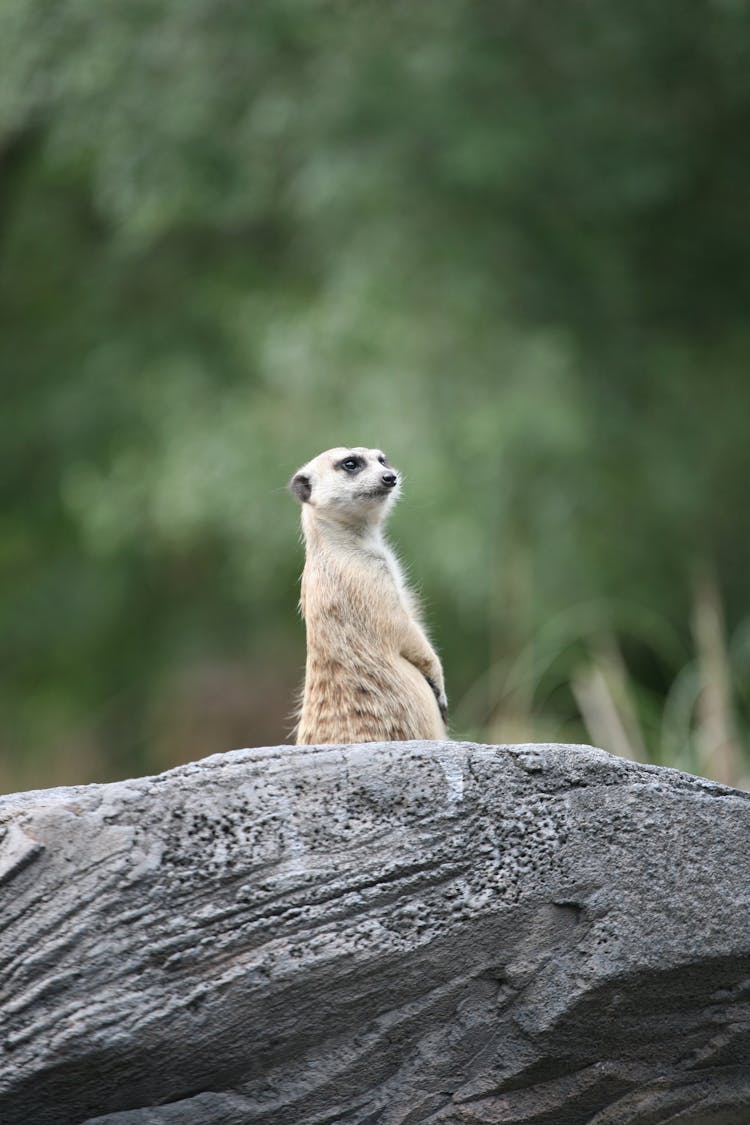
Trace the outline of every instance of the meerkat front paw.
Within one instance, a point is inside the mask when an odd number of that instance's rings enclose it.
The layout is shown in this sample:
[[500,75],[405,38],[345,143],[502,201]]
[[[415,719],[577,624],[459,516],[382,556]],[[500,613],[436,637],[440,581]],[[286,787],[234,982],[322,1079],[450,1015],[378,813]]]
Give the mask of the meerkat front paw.
[[425,676],[426,679],[435,696],[443,723],[447,722],[448,708],[447,696],[443,685],[439,685],[429,676]]
[[437,694],[437,701],[442,721],[447,724],[448,714],[448,703],[447,696],[444,689]]

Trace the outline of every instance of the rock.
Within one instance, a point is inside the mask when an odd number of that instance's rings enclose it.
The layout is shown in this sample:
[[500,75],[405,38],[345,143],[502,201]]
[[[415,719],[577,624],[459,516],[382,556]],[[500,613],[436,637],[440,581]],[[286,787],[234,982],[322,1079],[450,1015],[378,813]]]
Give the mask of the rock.
[[283,747],[228,753],[142,780],[20,794],[0,800],[1,998],[0,1122],[4,1125],[269,1125],[385,1125],[511,1123],[625,1125],[748,1125],[750,1111],[750,796],[676,771],[630,763],[581,746],[490,747],[458,743],[398,743],[341,747]]

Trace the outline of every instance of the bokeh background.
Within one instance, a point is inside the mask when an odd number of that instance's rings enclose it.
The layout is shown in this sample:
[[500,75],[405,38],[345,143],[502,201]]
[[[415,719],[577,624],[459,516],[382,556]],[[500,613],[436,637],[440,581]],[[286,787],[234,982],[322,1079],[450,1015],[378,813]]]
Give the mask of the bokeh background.
[[304,630],[295,610],[302,559],[296,506],[284,488],[293,469],[330,444],[379,445],[406,474],[405,497],[391,523],[392,536],[424,598],[430,630],[444,658],[456,738],[588,740],[614,751],[745,784],[750,774],[750,7],[745,0],[525,0],[333,3],[314,0],[6,0],[0,7],[0,789],[135,776],[228,748],[288,741],[304,659]]

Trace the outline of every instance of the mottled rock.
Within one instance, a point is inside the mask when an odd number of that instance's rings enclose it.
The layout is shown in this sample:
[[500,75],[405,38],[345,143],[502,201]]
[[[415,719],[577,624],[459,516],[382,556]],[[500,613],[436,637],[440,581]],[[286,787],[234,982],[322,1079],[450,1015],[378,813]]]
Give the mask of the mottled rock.
[[0,1049],[0,1122],[4,1125],[255,1125],[533,1123],[537,1125],[748,1125],[750,1111],[750,795],[670,770],[630,763],[580,745],[493,747],[448,742],[247,750],[213,757],[150,779],[22,794],[0,800]]

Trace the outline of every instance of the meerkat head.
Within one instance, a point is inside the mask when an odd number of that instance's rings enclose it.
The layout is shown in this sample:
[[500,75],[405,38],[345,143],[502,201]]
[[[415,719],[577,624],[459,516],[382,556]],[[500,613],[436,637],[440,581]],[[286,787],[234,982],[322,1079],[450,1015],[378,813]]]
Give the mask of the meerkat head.
[[389,465],[385,454],[379,449],[336,447],[320,454],[298,470],[290,482],[291,491],[303,505],[303,509],[314,516],[343,525],[358,526],[380,523],[397,499],[400,491],[399,473]]

